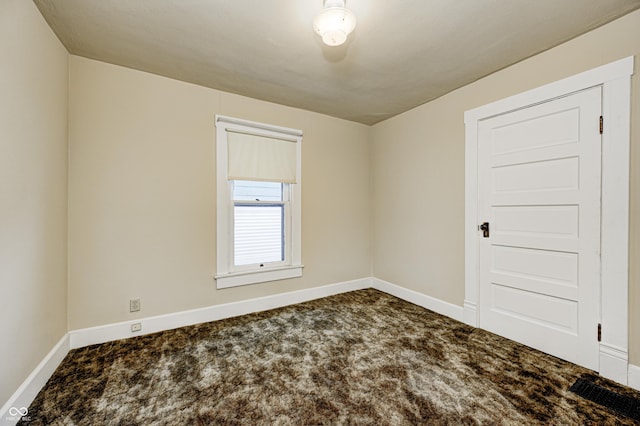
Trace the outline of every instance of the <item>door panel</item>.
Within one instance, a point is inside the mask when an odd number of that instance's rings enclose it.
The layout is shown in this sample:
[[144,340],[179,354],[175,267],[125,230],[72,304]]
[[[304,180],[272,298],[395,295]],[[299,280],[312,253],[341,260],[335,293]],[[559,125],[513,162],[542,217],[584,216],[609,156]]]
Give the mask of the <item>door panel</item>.
[[600,266],[600,199],[601,153],[599,127],[601,108],[601,89],[598,87],[479,122],[478,148],[479,223],[490,222],[490,233],[487,239],[479,232],[480,286],[480,327],[592,369],[598,370],[597,324],[599,320]]
[[575,253],[559,252],[555,251],[526,248],[498,246],[494,246],[492,273],[512,274],[531,279],[545,280],[547,282],[555,282],[574,287],[577,287],[578,263],[578,255]]
[[492,154],[497,155],[515,153],[528,150],[573,143],[579,139],[579,127],[576,125],[579,119],[579,109],[573,108],[567,111],[558,111],[552,114],[544,115],[519,122],[510,123],[494,129]]
[[537,206],[495,206],[494,211],[495,219],[494,232],[498,234],[507,235],[536,236],[544,238],[570,238],[574,239],[578,237],[578,219],[579,211],[577,205],[539,205]]
[[492,283],[509,286],[523,290],[535,289],[539,293],[570,299],[575,299],[577,295],[578,256],[574,253],[561,252],[525,248],[494,246],[493,259],[494,263],[491,268],[490,277]]
[[[552,329],[570,335],[576,335],[578,330],[577,302],[533,292],[516,289],[511,287],[492,284],[492,310],[501,314],[506,319],[517,320],[511,323],[517,326],[517,321],[522,320],[545,329]],[[513,327],[516,332],[520,332],[517,327]],[[535,339],[536,335],[531,337]]]
[[539,192],[551,190],[576,190],[579,186],[579,159],[577,156],[568,158],[535,160],[525,163],[497,166],[492,166],[492,175],[493,191],[496,193],[513,192]]

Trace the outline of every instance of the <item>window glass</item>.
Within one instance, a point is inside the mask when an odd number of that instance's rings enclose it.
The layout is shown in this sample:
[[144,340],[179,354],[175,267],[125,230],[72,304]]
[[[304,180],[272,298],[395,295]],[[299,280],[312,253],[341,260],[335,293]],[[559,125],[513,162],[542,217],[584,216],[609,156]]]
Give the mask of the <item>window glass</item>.
[[284,261],[284,206],[264,204],[254,205],[235,204],[234,209],[234,262],[236,266]]
[[233,190],[234,210],[233,216],[234,224],[233,236],[234,266],[255,265],[263,266],[268,263],[285,261],[285,207],[283,192],[285,184],[270,182],[240,181],[232,181]]
[[233,181],[233,192],[232,196],[234,201],[283,201],[283,183],[277,182],[265,182],[243,181],[237,181]]

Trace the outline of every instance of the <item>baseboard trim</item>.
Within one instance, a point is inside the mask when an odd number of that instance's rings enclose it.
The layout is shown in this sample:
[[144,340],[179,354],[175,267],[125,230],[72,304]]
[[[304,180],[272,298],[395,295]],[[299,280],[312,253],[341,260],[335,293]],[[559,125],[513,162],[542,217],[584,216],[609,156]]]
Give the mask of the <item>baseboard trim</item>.
[[477,305],[473,302],[465,299],[463,310],[464,323],[473,327],[478,327],[479,325],[477,311]]
[[632,365],[634,364],[629,364],[628,367],[628,386],[635,389],[640,391],[640,366]]
[[[286,306],[350,291],[371,288],[371,278],[363,278],[355,280],[257,298],[191,310],[156,316],[82,329],[74,330],[69,332],[71,349],[163,331],[191,325],[213,321]],[[135,323],[141,323],[142,327],[141,332],[131,332],[131,325]]]
[[[0,424],[15,424],[20,419],[9,414],[11,407],[20,408],[29,406],[67,354],[72,349],[151,333],[263,311],[321,298],[350,291],[372,288],[382,291],[409,302],[462,322],[470,320],[469,313],[474,312],[474,306],[461,307],[376,278],[369,277],[355,280],[268,296],[186,311],[71,331],[64,335],[9,399],[0,410]],[[602,343],[600,349],[600,375],[640,390],[640,366],[628,364],[627,353],[616,347]],[[142,331],[135,333],[130,332],[130,325],[138,322],[142,323]]]
[[372,278],[371,281],[373,288],[387,293],[404,300],[435,312],[461,322],[464,320],[464,311],[462,307],[441,300],[388,282],[377,278]]
[[[163,331],[196,324],[208,322],[281,307],[351,291],[369,288],[374,288],[438,313],[459,321],[464,321],[464,311],[462,307],[399,286],[376,278],[369,277],[355,280],[246,300],[191,310],[121,322],[83,329],[69,331],[71,349]],[[141,332],[131,332],[131,325],[135,323],[141,323],[142,327]]]
[[[29,406],[60,364],[69,351],[70,347],[69,334],[65,334],[37,366],[8,400],[0,410],[0,424],[16,424],[21,417],[12,415],[9,411],[13,407],[21,409]],[[30,416],[27,412],[26,417]]]
[[613,380],[626,386],[628,382],[628,353],[621,348],[602,342],[601,341],[599,349],[599,374],[603,377]]

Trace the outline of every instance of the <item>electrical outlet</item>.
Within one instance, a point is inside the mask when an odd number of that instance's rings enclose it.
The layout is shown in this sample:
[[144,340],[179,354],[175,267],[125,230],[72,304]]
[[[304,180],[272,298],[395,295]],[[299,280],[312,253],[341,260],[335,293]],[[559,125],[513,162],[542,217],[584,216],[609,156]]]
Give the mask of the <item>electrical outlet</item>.
[[140,299],[138,298],[136,299],[131,299],[130,302],[130,312],[137,312],[141,310],[140,305]]
[[133,323],[135,324],[131,324],[131,332],[137,332],[141,331],[142,326],[141,323]]

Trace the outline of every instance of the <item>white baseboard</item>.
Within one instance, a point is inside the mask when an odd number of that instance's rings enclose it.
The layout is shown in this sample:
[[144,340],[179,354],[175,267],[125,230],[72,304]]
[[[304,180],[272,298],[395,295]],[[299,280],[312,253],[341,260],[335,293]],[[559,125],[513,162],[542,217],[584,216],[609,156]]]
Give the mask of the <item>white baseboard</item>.
[[[361,279],[263,297],[163,315],[144,318],[94,327],[69,331],[71,349],[137,336],[198,324],[286,306],[350,291],[368,288],[374,288],[459,321],[463,321],[463,308],[417,292],[374,278],[363,278]],[[141,323],[142,327],[141,332],[131,332],[131,324]]]
[[626,386],[628,382],[628,353],[622,349],[601,341],[599,349],[599,374],[603,377],[610,379]]
[[477,305],[473,302],[465,299],[463,311],[464,323],[473,327],[478,327],[479,325],[478,317],[477,312]]
[[[349,281],[318,287],[186,311],[71,331],[65,334],[0,410],[0,424],[16,424],[20,417],[10,415],[11,408],[21,409],[29,406],[66,355],[70,349],[192,325],[286,306],[350,291],[373,288],[459,321],[470,320],[465,315],[466,311],[461,307],[376,278],[364,278],[356,280]],[[601,375],[640,390],[640,367],[627,363],[626,353],[603,343],[600,350]],[[132,323],[143,323],[141,332],[131,333],[130,328]]]
[[628,386],[635,389],[640,391],[640,366],[632,365],[634,364],[629,364],[628,367]]
[[[281,307],[355,290],[371,288],[371,277],[279,294],[191,310],[94,327],[70,331],[70,345],[72,349],[105,342],[143,335],[186,326],[218,320]],[[131,332],[131,325],[135,323],[141,323],[142,329],[138,332]]]
[[[16,414],[16,410],[26,410],[52,375],[69,351],[70,347],[69,342],[69,335],[65,334],[38,365],[25,380],[4,405],[0,410],[0,424],[15,424],[20,420],[21,416]],[[29,417],[29,413],[26,413],[25,417]]]
[[459,306],[426,295],[373,277],[371,280],[373,288],[387,293],[404,300],[420,306],[440,314],[462,322],[464,318],[463,312],[463,308]]

